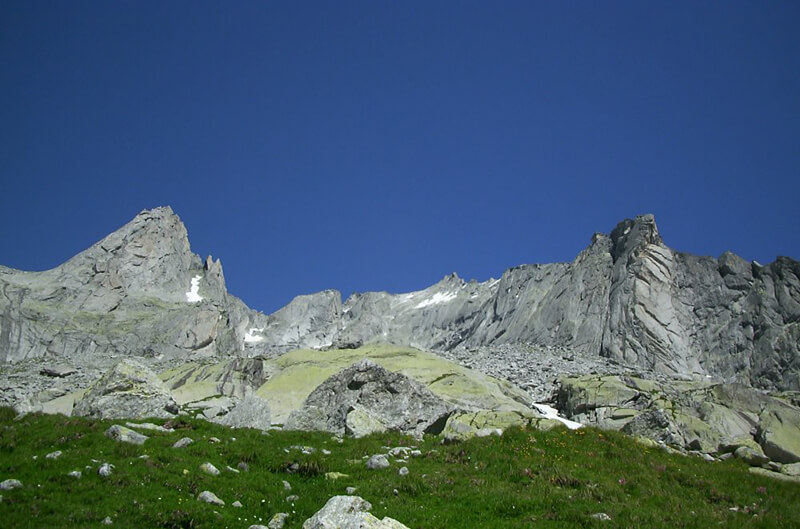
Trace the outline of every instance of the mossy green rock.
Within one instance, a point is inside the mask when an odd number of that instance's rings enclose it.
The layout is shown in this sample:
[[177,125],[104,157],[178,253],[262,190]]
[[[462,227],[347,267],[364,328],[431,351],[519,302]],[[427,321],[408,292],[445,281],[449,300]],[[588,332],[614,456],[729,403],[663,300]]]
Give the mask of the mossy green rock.
[[501,432],[512,426],[524,426],[531,423],[532,414],[527,415],[522,413],[505,411],[491,411],[485,410],[473,412],[456,412],[449,417],[442,432],[443,438],[451,440],[464,440],[471,437],[490,434],[494,431]]
[[763,448],[765,454],[773,460],[783,463],[794,463],[800,461],[800,409],[775,401],[770,403],[760,415],[757,436],[759,442]]
[[272,360],[265,360],[265,369],[269,369],[273,375],[257,390],[257,394],[268,401],[274,422],[283,423],[293,411],[299,409],[311,392],[331,376],[362,359],[369,359],[389,371],[400,373],[427,386],[430,391],[455,408],[470,410],[490,409],[500,411],[531,412],[526,403],[530,400],[524,392],[508,383],[466,368],[431,353],[398,346],[378,344],[351,349],[321,351],[311,350],[294,350]]

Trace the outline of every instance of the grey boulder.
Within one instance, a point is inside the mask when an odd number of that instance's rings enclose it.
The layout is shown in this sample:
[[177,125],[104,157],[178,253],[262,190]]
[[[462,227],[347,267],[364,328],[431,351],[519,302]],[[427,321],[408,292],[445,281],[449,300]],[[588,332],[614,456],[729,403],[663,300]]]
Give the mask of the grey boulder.
[[372,470],[384,468],[389,468],[390,464],[386,456],[381,454],[377,454],[372,456],[367,460],[366,465],[367,468]]
[[8,479],[0,482],[0,490],[10,490],[22,487],[22,483],[16,479]]
[[253,428],[266,431],[270,429],[271,425],[271,416],[269,406],[267,401],[252,393],[248,393],[244,398],[237,403],[226,414],[212,418],[213,422],[234,428]]
[[426,432],[437,433],[441,430],[451,410],[446,403],[423,385],[399,373],[391,372],[371,361],[364,359],[330,377],[315,389],[307,398],[301,408],[290,415],[284,429],[327,431],[337,435],[363,436],[374,431],[395,430],[419,436]]
[[370,503],[357,496],[334,496],[328,500],[324,507],[303,523],[303,529],[408,529],[405,525],[387,516],[381,520],[368,512],[372,507]]
[[105,430],[105,436],[116,441],[139,445],[144,444],[148,437],[124,426],[114,425]]
[[178,407],[168,389],[153,371],[140,362],[129,358],[121,361],[102,376],[82,398],[75,403],[73,414],[101,419],[137,419],[150,417],[168,418],[178,414]]
[[221,506],[226,503],[218,497],[213,493],[209,491],[203,491],[198,495],[197,500],[203,502]]

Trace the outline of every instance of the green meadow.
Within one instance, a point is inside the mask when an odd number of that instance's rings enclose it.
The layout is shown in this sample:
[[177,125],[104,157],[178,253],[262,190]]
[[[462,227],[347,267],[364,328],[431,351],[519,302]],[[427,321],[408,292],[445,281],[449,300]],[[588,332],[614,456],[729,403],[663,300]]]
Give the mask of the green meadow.
[[[252,524],[266,525],[275,512],[289,513],[286,528],[298,528],[333,496],[343,494],[349,486],[373,505],[371,513],[380,518],[389,515],[411,528],[551,528],[800,527],[800,486],[751,474],[743,463],[733,460],[714,463],[645,446],[620,433],[591,429],[538,431],[512,427],[501,437],[475,438],[461,443],[443,444],[437,436],[419,440],[392,433],[376,434],[360,439],[336,439],[324,433],[232,429],[187,417],[169,421],[170,433],[139,430],[150,437],[143,445],[120,443],[103,436],[106,428],[125,421],[95,421],[70,416],[31,414],[17,419],[9,408],[0,408],[0,481],[13,478],[22,481],[23,487],[0,492],[0,528],[71,528],[100,527],[107,516],[115,528],[247,528]],[[390,468],[368,470],[364,458],[398,447],[418,450],[414,455],[389,457]],[[226,505],[207,504],[196,500],[200,491],[214,492]],[[222,471],[216,476],[206,474],[198,467],[208,461]],[[113,472],[105,478],[97,473],[101,463],[113,464]],[[195,441],[182,449],[171,447],[178,439],[188,436]],[[55,459],[45,457],[56,450],[62,453]],[[605,512],[609,521],[592,517]],[[400,475],[399,468],[407,467],[408,475]],[[80,470],[81,478],[67,475]],[[164,426],[164,419],[150,421]]]

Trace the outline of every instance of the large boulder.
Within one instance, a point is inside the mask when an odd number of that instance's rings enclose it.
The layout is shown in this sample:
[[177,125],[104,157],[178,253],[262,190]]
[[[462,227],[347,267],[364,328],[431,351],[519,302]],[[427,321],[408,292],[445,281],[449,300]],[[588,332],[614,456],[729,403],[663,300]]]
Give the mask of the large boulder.
[[362,360],[327,379],[310,394],[300,409],[291,414],[284,425],[286,429],[328,431],[337,435],[362,436],[374,431],[395,430],[419,436],[426,432],[438,434],[451,410],[446,403],[421,384],[401,374],[389,371],[369,360]]
[[760,416],[757,437],[765,453],[770,459],[783,463],[795,463],[800,461],[800,410],[775,400],[767,406]]
[[103,375],[75,404],[72,414],[101,419],[138,419],[150,417],[168,418],[178,414],[178,408],[168,389],[152,370],[134,359],[124,359]]
[[458,411],[450,415],[441,434],[445,440],[450,441],[465,440],[472,437],[479,437],[493,435],[499,435],[508,428],[514,426],[525,427],[541,419],[534,418],[532,414],[528,415],[517,412],[498,412],[487,410],[471,412]]
[[389,517],[379,519],[368,512],[372,507],[369,502],[357,496],[334,496],[328,500],[324,507],[303,523],[303,529],[408,529],[405,525]]
[[271,416],[269,407],[267,401],[254,394],[248,394],[241,400],[229,411],[226,414],[212,418],[212,422],[235,428],[253,428],[267,431],[271,426]]

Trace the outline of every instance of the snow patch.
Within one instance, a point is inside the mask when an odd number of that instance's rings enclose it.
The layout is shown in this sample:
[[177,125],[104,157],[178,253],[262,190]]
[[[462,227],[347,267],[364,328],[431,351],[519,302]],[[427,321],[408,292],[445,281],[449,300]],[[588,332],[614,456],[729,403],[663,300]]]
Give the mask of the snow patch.
[[563,418],[558,415],[558,411],[554,408],[546,404],[534,403],[533,406],[536,410],[543,414],[547,419],[553,419],[561,422],[565,425],[570,429],[577,429],[583,427],[583,424],[576,422]]
[[198,302],[204,300],[199,294],[199,283],[202,278],[202,275],[195,275],[191,280],[190,291],[185,293],[187,300],[187,302],[192,303]]
[[453,292],[448,292],[444,293],[440,292],[437,292],[430,298],[424,300],[415,306],[414,308],[417,309],[423,308],[429,306],[448,302],[456,298],[457,294]]
[[260,342],[264,340],[263,336],[256,335],[255,333],[259,332],[263,332],[263,328],[252,328],[244,335],[244,343],[255,343]]

